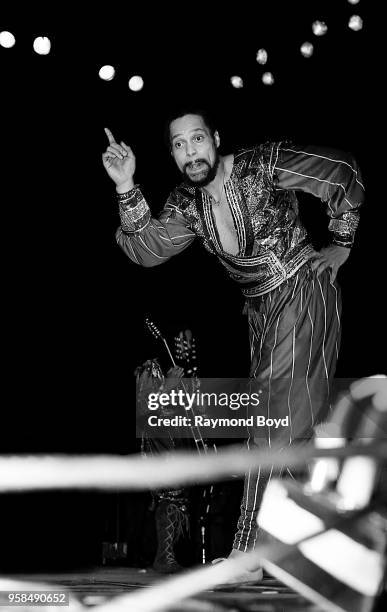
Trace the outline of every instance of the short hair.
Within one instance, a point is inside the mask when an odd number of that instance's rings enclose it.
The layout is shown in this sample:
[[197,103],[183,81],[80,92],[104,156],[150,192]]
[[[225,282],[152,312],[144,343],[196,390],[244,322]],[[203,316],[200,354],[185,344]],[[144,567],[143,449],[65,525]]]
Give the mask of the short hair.
[[214,135],[217,130],[216,124],[212,115],[210,111],[193,105],[187,105],[170,111],[165,122],[164,133],[164,140],[169,150],[171,147],[170,130],[170,126],[173,121],[184,116],[189,115],[198,115],[203,119],[204,123],[209,130],[212,137],[214,138]]

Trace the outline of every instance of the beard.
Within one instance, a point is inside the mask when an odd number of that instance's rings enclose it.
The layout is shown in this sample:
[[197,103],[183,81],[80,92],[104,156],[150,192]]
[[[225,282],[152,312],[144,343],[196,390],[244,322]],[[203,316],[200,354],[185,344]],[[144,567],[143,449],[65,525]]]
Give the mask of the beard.
[[189,186],[196,187],[204,187],[213,181],[217,173],[220,161],[220,157],[217,152],[216,155],[213,166],[209,165],[208,161],[200,158],[194,161],[196,163],[200,163],[204,165],[203,170],[198,173],[195,178],[191,178],[187,172],[187,170],[192,164],[191,162],[187,163],[184,167],[182,171],[185,181]]

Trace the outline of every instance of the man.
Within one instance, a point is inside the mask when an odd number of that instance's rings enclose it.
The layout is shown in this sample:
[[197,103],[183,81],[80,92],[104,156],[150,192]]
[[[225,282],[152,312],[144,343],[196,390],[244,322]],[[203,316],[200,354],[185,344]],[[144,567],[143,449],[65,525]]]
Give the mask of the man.
[[[205,112],[189,108],[176,113],[168,123],[170,152],[183,177],[183,183],[172,191],[160,216],[154,220],[139,187],[134,185],[135,155],[124,142],[116,143],[110,131],[105,129],[110,144],[103,156],[104,167],[116,185],[121,223],[116,236],[118,243],[131,260],[143,266],[159,265],[184,249],[197,237],[211,254],[216,255],[233,280],[239,283],[246,300],[245,312],[248,316],[251,352],[250,377],[263,393],[259,411],[268,418],[288,416],[289,426],[281,430],[265,427],[265,441],[270,445],[274,440],[280,447],[312,436],[314,426],[325,418],[329,404],[329,382],[334,374],[340,340],[340,292],[336,282],[337,271],[348,258],[357,226],[364,190],[356,161],[348,153],[315,146],[295,146],[290,143],[267,143],[224,156],[219,155],[220,135]],[[264,475],[259,472],[247,474],[238,527],[231,556],[244,553],[255,546],[257,535],[256,517],[264,489],[272,474]],[[314,195],[326,204],[332,238],[331,245],[316,253],[299,218],[296,191],[303,191]],[[250,433],[249,444],[262,444],[262,433],[256,429]]]
[[[147,361],[135,370],[137,389],[137,418],[143,420],[142,453],[147,456],[152,456],[164,452],[180,449],[193,449],[193,442],[188,438],[173,437],[173,428],[168,428],[163,431],[163,437],[158,437],[146,423],[150,413],[147,404],[149,393],[166,393],[178,387],[180,379],[184,376],[184,368],[177,366],[171,367],[165,377],[157,360],[153,359]],[[176,547],[180,539],[189,531],[188,492],[183,488],[170,488],[156,491],[153,493],[157,539],[157,549],[153,567],[157,572],[171,574],[183,569],[176,560]],[[168,416],[168,407],[164,407],[158,416]],[[169,416],[173,416],[172,410]],[[161,433],[158,429],[156,433]]]

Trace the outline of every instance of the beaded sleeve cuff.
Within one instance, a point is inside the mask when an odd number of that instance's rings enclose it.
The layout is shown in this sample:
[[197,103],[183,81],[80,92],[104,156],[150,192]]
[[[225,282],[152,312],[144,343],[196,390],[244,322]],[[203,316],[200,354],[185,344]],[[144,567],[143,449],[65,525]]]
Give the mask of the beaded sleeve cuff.
[[328,227],[333,234],[333,244],[349,248],[353,247],[355,233],[359,222],[359,215],[358,211],[349,211],[344,213],[338,218],[331,220]]
[[143,230],[149,223],[151,216],[149,207],[138,185],[136,185],[129,191],[122,194],[117,194],[121,224],[122,230],[126,233],[134,233]]
[[353,245],[353,240],[351,239],[345,240],[344,238],[334,235],[334,237],[332,241],[332,244],[339,246],[340,246],[351,249]]

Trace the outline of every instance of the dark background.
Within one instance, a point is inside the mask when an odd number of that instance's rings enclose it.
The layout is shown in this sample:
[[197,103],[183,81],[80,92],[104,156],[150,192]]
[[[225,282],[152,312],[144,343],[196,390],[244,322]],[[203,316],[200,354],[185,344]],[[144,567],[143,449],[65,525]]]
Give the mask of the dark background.
[[[195,244],[174,260],[154,269],[140,269],[129,261],[116,245],[114,235],[118,222],[114,186],[102,168],[101,155],[107,145],[104,126],[132,146],[137,158],[136,182],[140,184],[155,213],[161,209],[170,190],[179,178],[163,142],[163,120],[172,103],[188,100],[215,109],[224,155],[240,144],[287,138],[352,151],[359,161],[368,194],[352,255],[340,273],[344,301],[343,340],[337,376],[355,379],[385,371],[385,311],[383,289],[385,282],[384,194],[382,188],[384,149],[381,134],[383,119],[378,56],[367,1],[354,6],[343,0],[327,1],[262,2],[255,8],[244,2],[237,6],[186,4],[173,11],[144,6],[121,16],[115,6],[84,18],[58,8],[57,14],[7,15],[0,22],[0,30],[10,30],[17,37],[14,49],[0,49],[2,81],[2,300],[3,395],[1,453],[65,452],[130,454],[140,449],[134,433],[134,368],[146,358],[165,354],[143,327],[144,314],[150,314],[170,340],[180,328],[191,327],[197,339],[201,375],[245,377],[249,360],[246,320],[242,315],[243,299],[215,259]],[[2,563],[14,568],[90,563],[100,561],[100,540],[115,529],[116,499],[112,496],[86,493],[10,496],[4,504],[0,528],[6,541]],[[319,200],[300,195],[302,214],[317,247],[327,242],[327,217]],[[31,46],[38,34],[50,37],[53,47],[49,56],[37,56]],[[123,501],[131,525],[136,504],[146,504],[142,496],[127,496]],[[145,81],[144,89],[136,94],[127,88],[128,77],[139,73]],[[110,82],[99,80],[98,71],[106,63],[116,67],[116,78]],[[362,15],[365,29],[356,33],[346,27],[350,14]],[[316,19],[327,21],[328,34],[315,38],[310,25]],[[305,60],[298,50],[306,39],[316,45],[313,57]],[[254,57],[261,46],[270,53],[267,66],[259,66]],[[263,86],[260,75],[270,69],[277,80],[272,87]],[[244,89],[232,89],[229,78],[236,73],[244,79]]]

